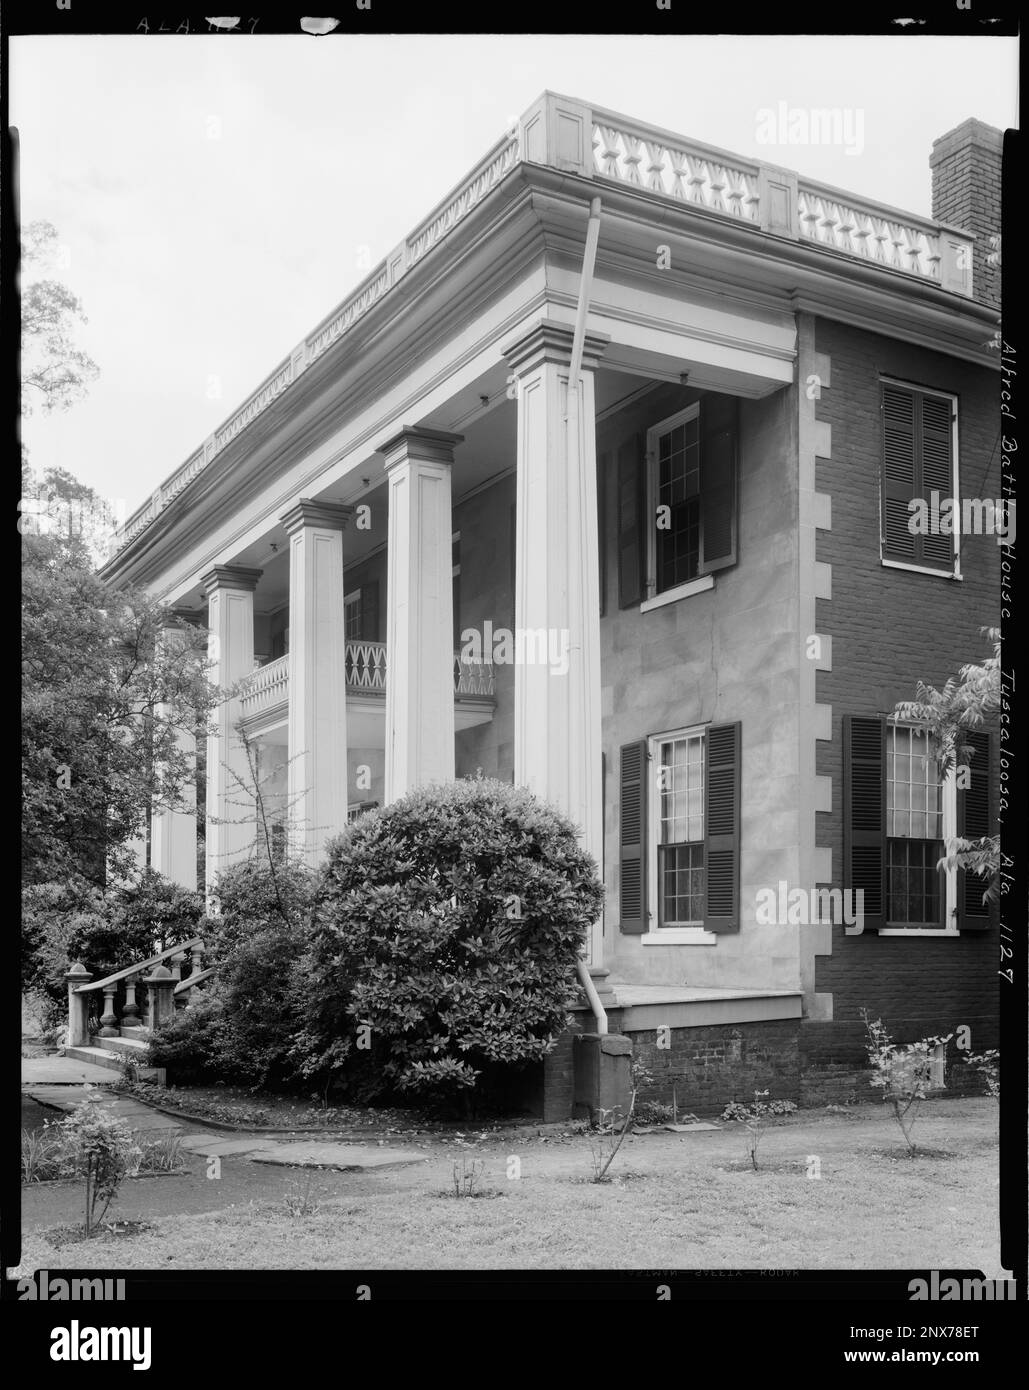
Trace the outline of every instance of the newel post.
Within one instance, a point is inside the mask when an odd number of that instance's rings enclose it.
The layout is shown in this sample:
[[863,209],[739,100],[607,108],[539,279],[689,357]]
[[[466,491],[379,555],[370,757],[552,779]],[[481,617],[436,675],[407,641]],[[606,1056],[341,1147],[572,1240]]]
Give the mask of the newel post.
[[89,982],[93,975],[80,963],[74,963],[64,977],[68,990],[68,1028],[66,1046],[71,1047],[89,1045],[88,1027],[88,996],[76,992],[78,987]]
[[118,1037],[118,1022],[114,1003],[117,987],[117,983],[104,986],[103,990],[104,996],[104,1007],[100,1022],[100,1037]]
[[138,976],[128,976],[125,980],[126,996],[122,1014],[122,1029],[140,1027],[139,1007],[136,998],[136,989]]
[[158,965],[151,974],[144,980],[149,992],[147,1023],[152,1032],[174,1014],[174,1002],[173,993],[176,982],[170,971],[166,967]]

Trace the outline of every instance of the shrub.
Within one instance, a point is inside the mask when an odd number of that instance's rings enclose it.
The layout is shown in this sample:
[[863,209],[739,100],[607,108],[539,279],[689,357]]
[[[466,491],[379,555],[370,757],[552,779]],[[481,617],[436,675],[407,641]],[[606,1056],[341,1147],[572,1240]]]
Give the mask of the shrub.
[[995,1049],[990,1049],[980,1054],[969,1054],[964,1059],[967,1066],[979,1075],[986,1086],[987,1094],[991,1097],[999,1100],[1000,1092],[999,1067],[999,1051]]
[[150,1048],[151,1065],[167,1067],[176,1082],[217,1078],[238,1081],[253,1087],[284,1083],[295,1071],[289,1054],[293,1035],[303,1018],[303,999],[295,976],[308,936],[310,908],[316,877],[305,865],[287,861],[273,866],[264,861],[241,865],[220,875],[216,886],[220,912],[207,918],[203,927],[207,963],[217,967],[217,974],[197,992],[196,1000],[156,1032]]
[[917,1150],[911,1135],[921,1104],[932,1088],[932,1068],[933,1054],[939,1046],[946,1044],[953,1035],[923,1039],[902,1047],[894,1044],[881,1020],[871,1020],[866,1010],[861,1011],[866,1030],[866,1049],[872,1068],[871,1086],[882,1090],[884,1102],[891,1105],[894,1117],[912,1154]]
[[481,777],[417,790],[384,809],[368,812],[330,843],[315,907],[310,950],[304,963],[306,1026],[296,1035],[294,1056],[309,1076],[335,1068],[352,1084],[359,1075],[376,1090],[450,1097],[469,1090],[493,1064],[507,1068],[543,1058],[568,1022],[567,1010],[576,998],[576,961],[588,927],[599,911],[604,893],[591,858],[579,847],[573,826],[526,790]]
[[190,1004],[177,1012],[152,1034],[147,1051],[147,1066],[167,1068],[174,1082],[196,1082],[215,1079],[221,1076],[224,1026],[222,1002],[213,988],[192,991]]
[[84,1178],[84,1227],[87,1237],[102,1220],[135,1158],[135,1147],[131,1130],[125,1121],[105,1110],[92,1087],[87,1085],[84,1099],[59,1126],[73,1159],[76,1173]]
[[747,1105],[734,1101],[727,1104],[721,1115],[722,1120],[744,1123],[747,1131],[747,1150],[753,1169],[757,1172],[758,1166],[757,1157],[758,1149],[768,1127],[768,1117],[786,1115],[796,1112],[797,1104],[788,1100],[767,1100],[768,1090],[761,1091],[755,1090],[753,1102]]

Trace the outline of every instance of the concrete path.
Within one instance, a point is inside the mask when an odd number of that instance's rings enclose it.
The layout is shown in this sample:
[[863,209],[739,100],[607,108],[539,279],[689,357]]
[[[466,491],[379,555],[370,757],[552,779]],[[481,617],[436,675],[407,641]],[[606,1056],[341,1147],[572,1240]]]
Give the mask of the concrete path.
[[292,1166],[363,1170],[415,1163],[428,1159],[429,1155],[423,1152],[380,1146],[335,1142],[302,1142],[276,1143],[250,1155],[252,1162]]
[[81,1086],[85,1083],[96,1085],[112,1085],[120,1079],[119,1073],[109,1068],[56,1055],[36,1058],[21,1058],[21,1076],[23,1090],[38,1085]]
[[[100,1103],[105,1109],[126,1120],[132,1129],[138,1131],[153,1131],[182,1132],[183,1126],[181,1122],[156,1110],[129,1096],[114,1095],[106,1092],[101,1094]],[[55,1085],[23,1085],[23,1092],[42,1105],[54,1108],[62,1112],[70,1112],[81,1102],[85,1094],[85,1086],[66,1084]]]
[[[130,1096],[105,1092],[99,1097],[103,1107],[126,1121],[134,1131],[179,1133],[181,1148],[202,1157],[244,1156],[258,1162],[290,1166],[361,1170],[418,1162],[428,1157],[425,1153],[382,1146],[331,1141],[287,1140],[280,1136],[269,1137],[254,1133],[206,1129],[199,1120],[186,1122],[165,1114]],[[22,1092],[41,1104],[68,1113],[83,1101],[86,1083],[104,1087],[119,1079],[116,1072],[90,1064],[56,1056],[22,1060]]]

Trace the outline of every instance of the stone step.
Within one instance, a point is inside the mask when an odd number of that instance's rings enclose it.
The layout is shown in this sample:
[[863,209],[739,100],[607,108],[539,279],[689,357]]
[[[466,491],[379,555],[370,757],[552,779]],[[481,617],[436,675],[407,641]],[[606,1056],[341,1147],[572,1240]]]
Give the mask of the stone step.
[[137,1057],[145,1052],[147,1044],[144,1040],[125,1035],[112,1037],[104,1037],[100,1035],[91,1035],[91,1046],[109,1052],[130,1054]]
[[[122,1071],[122,1059],[126,1052],[103,1046],[84,1045],[64,1048],[64,1057],[88,1063],[119,1073]],[[155,1081],[159,1084],[165,1084],[165,1070],[140,1066],[136,1069],[140,1080]],[[103,1039],[104,1043],[123,1041],[116,1039]]]

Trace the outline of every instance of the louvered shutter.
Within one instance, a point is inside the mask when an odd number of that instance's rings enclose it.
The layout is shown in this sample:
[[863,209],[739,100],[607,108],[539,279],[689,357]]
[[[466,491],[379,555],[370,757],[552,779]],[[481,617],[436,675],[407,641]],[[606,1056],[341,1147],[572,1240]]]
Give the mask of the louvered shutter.
[[735,723],[711,726],[707,734],[705,752],[705,896],[704,927],[711,932],[724,933],[739,931],[741,740],[741,724]]
[[647,880],[647,783],[648,761],[646,740],[622,745],[620,762],[620,931],[629,934],[642,934],[648,927],[646,896]]
[[915,433],[915,396],[911,391],[883,383],[882,394],[883,443],[882,499],[883,517],[883,553],[887,558],[916,563],[916,537],[909,531],[909,504],[916,494]]
[[937,491],[940,502],[953,495],[952,402],[948,399],[885,383],[882,388],[883,443],[882,498],[883,554],[887,558],[949,572],[953,569],[954,541],[952,534],[913,533],[910,529],[912,514],[909,504],[918,497],[924,500],[928,517],[931,493]]
[[865,931],[877,931],[886,925],[886,840],[885,719],[845,715],[843,723],[844,767],[844,891],[863,892],[863,922]]
[[[990,765],[991,739],[989,733],[982,731],[966,731],[961,740],[975,751],[968,764],[969,782],[967,787],[959,787],[957,794],[957,834],[971,841],[991,835],[990,800]],[[990,908],[982,899],[990,880],[973,873],[958,869],[957,886],[958,927],[963,931],[986,931],[990,925]]]
[[604,617],[606,609],[607,575],[607,490],[612,462],[612,452],[608,450],[597,455],[597,477],[596,481],[597,493],[598,553],[599,607],[600,616]]
[[733,566],[737,559],[737,535],[738,405],[736,398],[722,394],[703,397],[700,409],[700,483],[701,545],[698,573],[704,575]]
[[[921,433],[919,493],[928,503],[932,492],[938,491],[941,501],[953,494],[952,450],[952,402],[939,396],[919,395]],[[954,539],[952,534],[930,534],[917,537],[921,547],[919,563],[949,571],[953,569]]]
[[624,608],[640,604],[644,595],[644,539],[643,524],[645,477],[645,436],[635,435],[621,444],[617,451],[619,607]]

